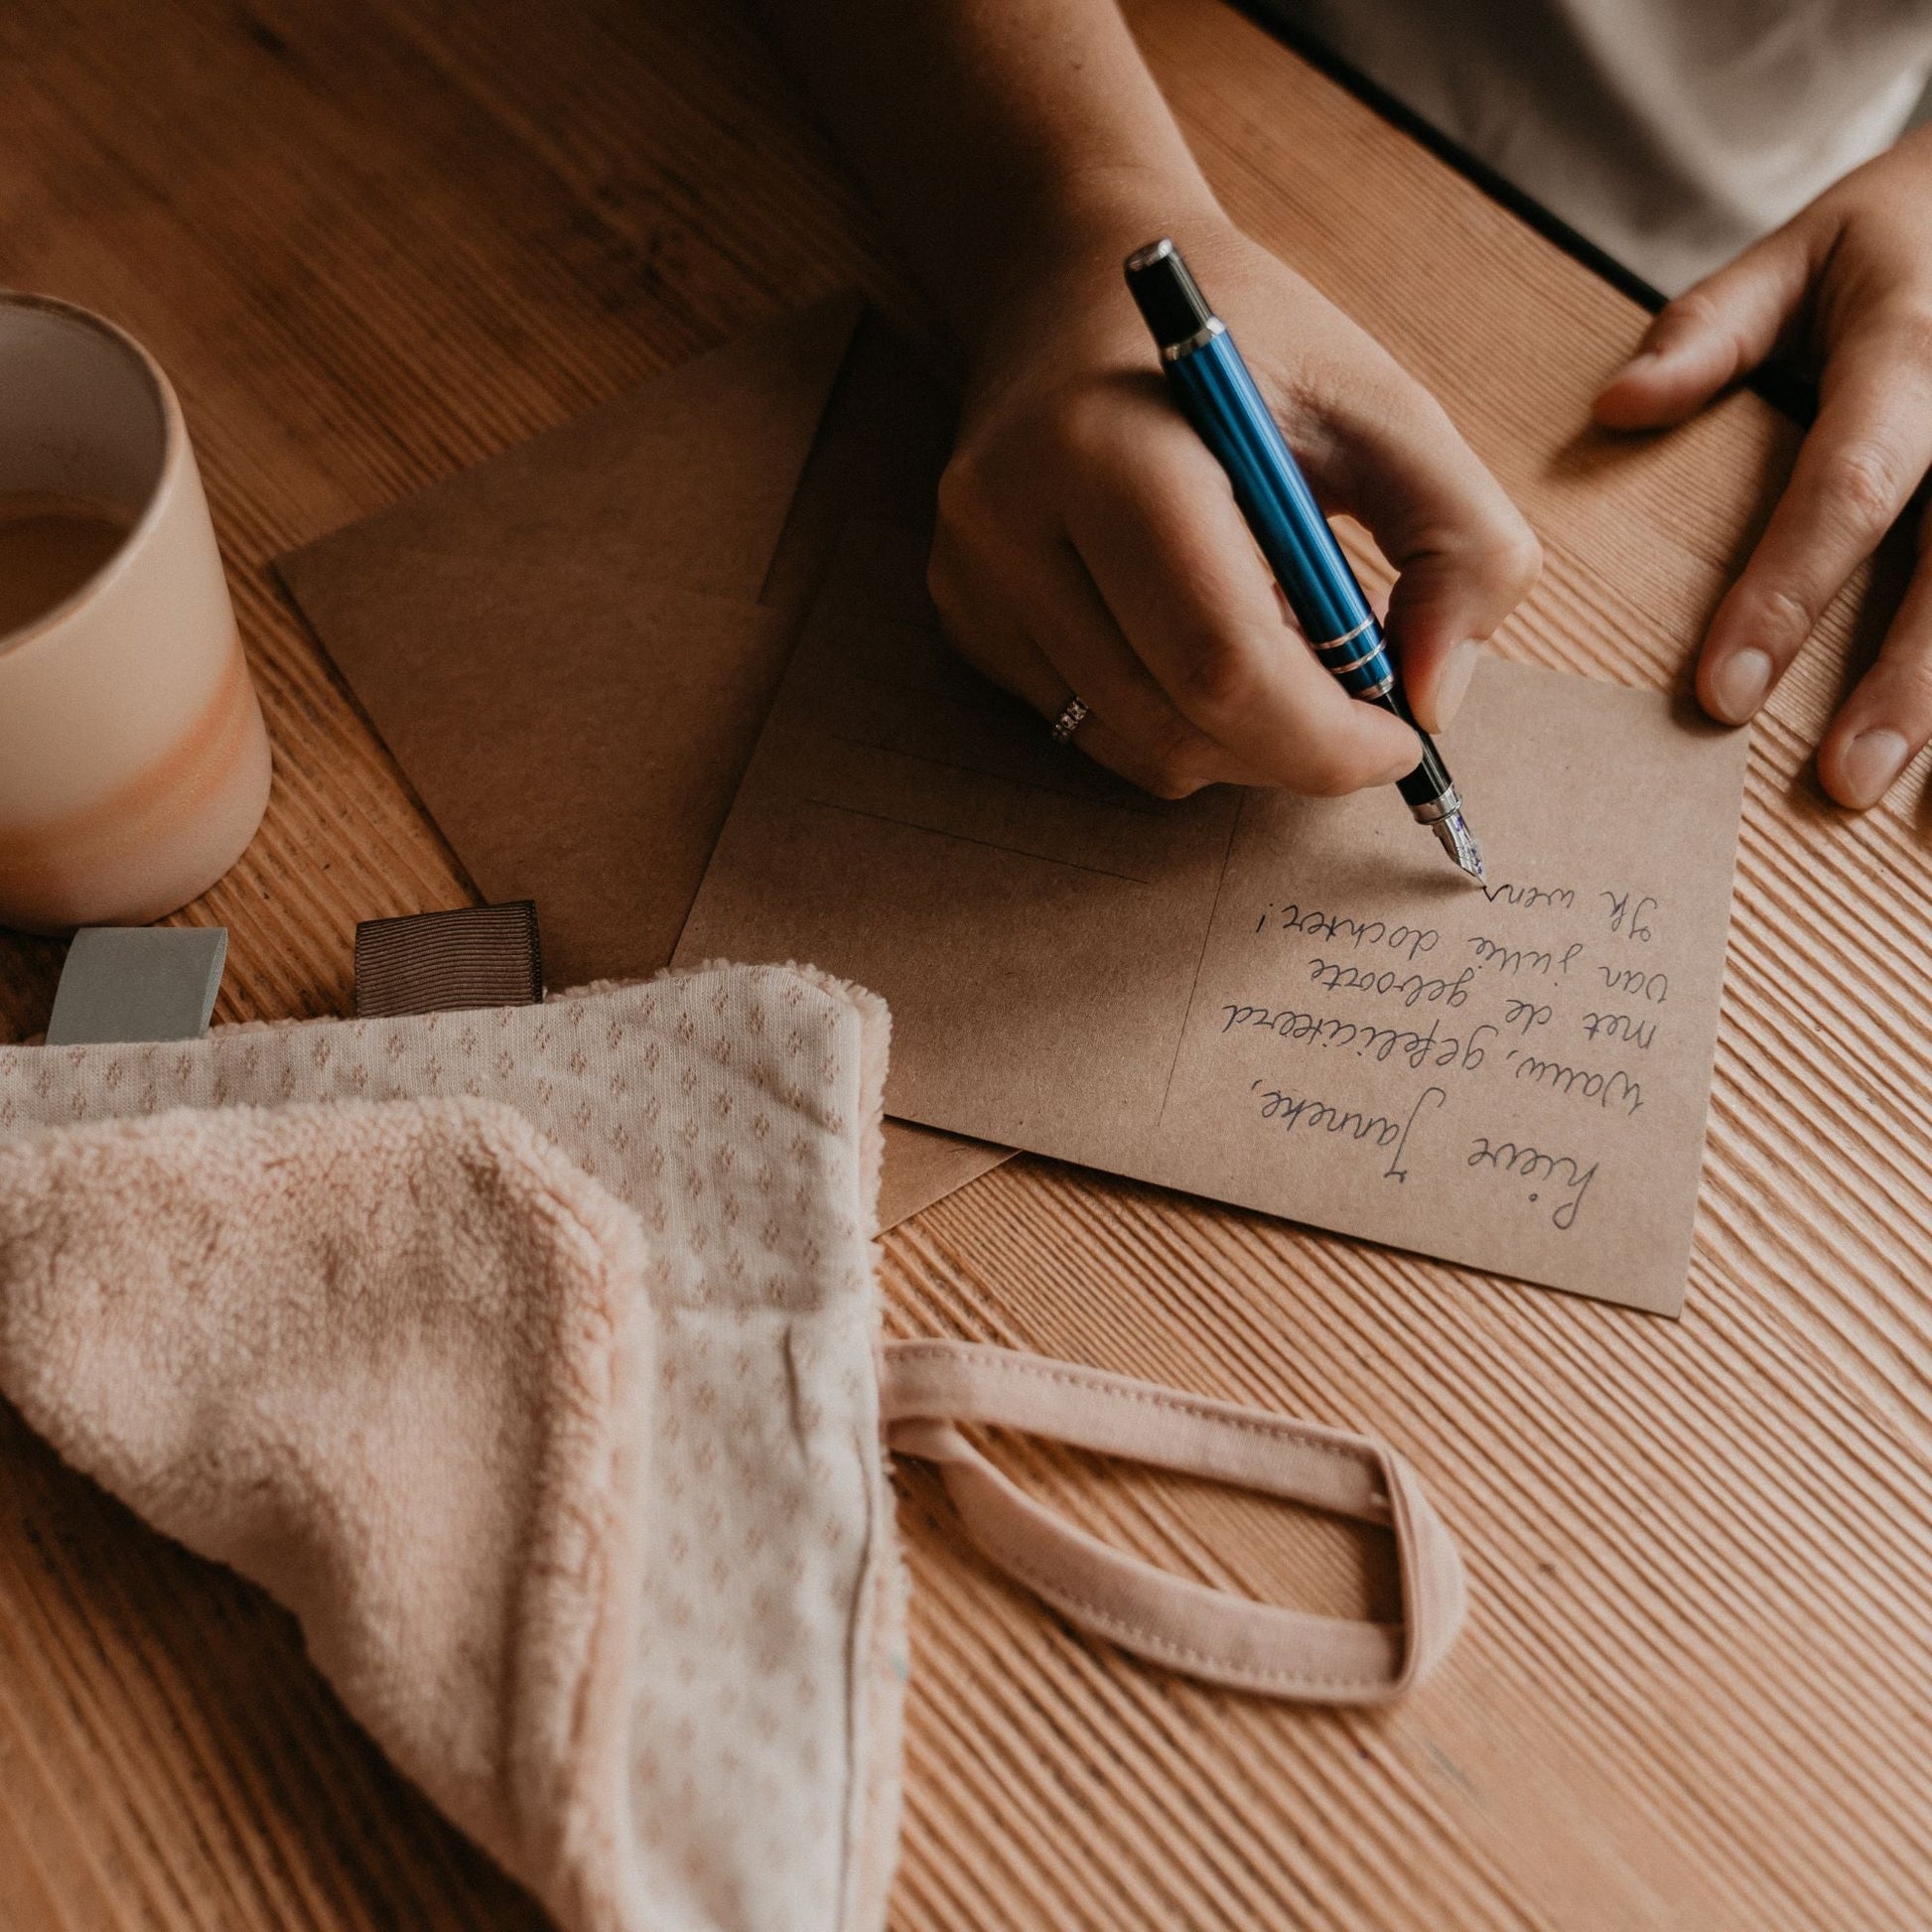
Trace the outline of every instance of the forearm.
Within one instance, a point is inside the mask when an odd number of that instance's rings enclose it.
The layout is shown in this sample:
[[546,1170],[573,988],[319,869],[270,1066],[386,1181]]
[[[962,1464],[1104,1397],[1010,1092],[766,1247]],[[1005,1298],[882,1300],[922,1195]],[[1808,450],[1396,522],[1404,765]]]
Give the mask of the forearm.
[[1211,195],[1112,0],[757,0],[946,324],[969,352],[1017,280],[1078,239],[1131,247],[1152,229],[1220,219]]

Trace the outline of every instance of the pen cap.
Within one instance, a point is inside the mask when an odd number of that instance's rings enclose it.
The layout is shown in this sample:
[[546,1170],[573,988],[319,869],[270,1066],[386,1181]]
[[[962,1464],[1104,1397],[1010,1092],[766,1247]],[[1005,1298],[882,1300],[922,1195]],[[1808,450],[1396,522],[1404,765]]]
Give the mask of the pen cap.
[[1195,340],[1215,319],[1205,299],[1172,240],[1165,237],[1134,252],[1124,263],[1127,286],[1159,347],[1164,351]]

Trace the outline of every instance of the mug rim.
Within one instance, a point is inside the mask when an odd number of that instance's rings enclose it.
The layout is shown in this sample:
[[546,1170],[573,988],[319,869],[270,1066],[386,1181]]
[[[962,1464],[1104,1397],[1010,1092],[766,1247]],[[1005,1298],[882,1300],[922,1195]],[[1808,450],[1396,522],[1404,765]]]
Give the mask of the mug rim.
[[13,630],[0,631],[0,662],[22,651],[52,631],[124,569],[141,539],[157,519],[187,449],[186,426],[176,394],[166,374],[152,354],[124,328],[91,310],[63,298],[0,286],[0,309],[34,309],[100,337],[130,358],[147,385],[160,411],[163,437],[161,464],[140,509],[107,559],[61,602]]

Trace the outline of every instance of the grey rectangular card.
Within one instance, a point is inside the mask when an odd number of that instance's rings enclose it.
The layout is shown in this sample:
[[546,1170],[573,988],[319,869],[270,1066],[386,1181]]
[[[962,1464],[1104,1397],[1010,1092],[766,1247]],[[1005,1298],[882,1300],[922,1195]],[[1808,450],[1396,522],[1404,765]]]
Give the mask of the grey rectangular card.
[[222,976],[228,938],[226,928],[97,927],[77,930],[69,950],[47,1034],[48,1045],[198,1039],[206,1033]]

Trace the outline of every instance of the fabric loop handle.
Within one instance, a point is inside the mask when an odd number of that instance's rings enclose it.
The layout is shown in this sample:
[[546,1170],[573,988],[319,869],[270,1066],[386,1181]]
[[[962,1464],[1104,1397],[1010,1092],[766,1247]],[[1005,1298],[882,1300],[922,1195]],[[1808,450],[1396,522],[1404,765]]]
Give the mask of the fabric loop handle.
[[[1454,1640],[1466,1602],[1456,1548],[1403,1458],[1371,1439],[1035,1355],[958,1340],[888,1342],[882,1372],[882,1423],[893,1449],[937,1463],[966,1533],[989,1559],[1075,1624],[1134,1653],[1204,1681],[1265,1695],[1338,1704],[1374,1704],[1400,1696],[1430,1673]],[[1331,1617],[1265,1603],[1182,1579],[1109,1546],[1029,1497],[976,1449],[956,1424],[1007,1428],[1390,1526],[1395,1535],[1404,1614],[1400,1625]]]

